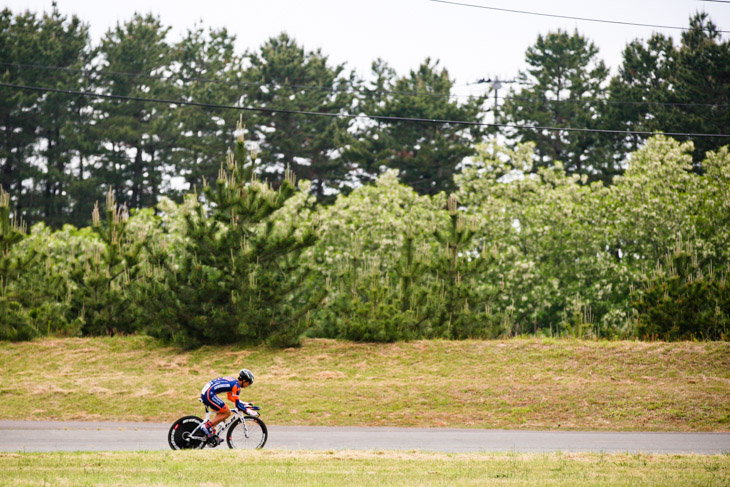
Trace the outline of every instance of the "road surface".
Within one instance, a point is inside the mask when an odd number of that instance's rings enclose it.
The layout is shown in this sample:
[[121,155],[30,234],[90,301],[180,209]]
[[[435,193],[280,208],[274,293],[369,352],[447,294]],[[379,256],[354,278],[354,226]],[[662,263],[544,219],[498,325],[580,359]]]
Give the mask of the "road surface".
[[[607,452],[686,453],[712,454],[730,453],[730,433],[618,432],[574,432],[501,430],[400,428],[380,427],[317,427],[269,425],[269,439],[265,447],[270,449],[353,450],[415,450],[449,452],[509,451],[522,452]],[[168,450],[167,435],[170,424],[112,422],[56,422],[34,421],[0,421],[0,452],[134,450]]]

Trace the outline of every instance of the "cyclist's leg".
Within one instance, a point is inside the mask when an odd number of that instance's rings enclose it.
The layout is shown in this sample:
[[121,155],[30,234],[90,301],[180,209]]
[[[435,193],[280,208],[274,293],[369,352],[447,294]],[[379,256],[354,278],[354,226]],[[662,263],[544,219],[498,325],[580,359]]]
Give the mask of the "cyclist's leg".
[[231,414],[231,412],[228,406],[224,404],[224,408],[217,412],[215,416],[212,418],[211,423],[214,427],[215,426],[223,421],[228,418]]
[[231,415],[231,411],[226,403],[210,391],[206,392],[208,393],[202,395],[203,403],[205,404],[216,413],[210,422],[210,425],[214,427],[221,422],[226,419]]

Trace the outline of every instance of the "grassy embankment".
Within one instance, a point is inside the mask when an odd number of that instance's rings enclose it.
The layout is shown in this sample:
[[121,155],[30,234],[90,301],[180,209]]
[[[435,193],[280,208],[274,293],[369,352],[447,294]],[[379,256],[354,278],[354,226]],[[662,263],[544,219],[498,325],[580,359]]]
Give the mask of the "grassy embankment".
[[379,345],[308,339],[302,348],[282,350],[265,348],[207,347],[189,353],[163,346],[147,337],[80,339],[46,339],[25,343],[0,343],[0,419],[21,419],[171,421],[182,415],[202,413],[197,397],[204,383],[211,378],[234,373],[245,365],[257,374],[257,384],[245,390],[244,399],[262,405],[264,419],[271,425],[377,425],[435,427],[611,430],[730,431],[730,343],[658,343],[531,339],[496,341],[424,341]]
[[23,454],[0,453],[0,486],[82,485],[105,486],[236,486],[245,485],[338,487],[344,485],[352,487],[393,485],[404,486],[564,486],[638,487],[645,486],[714,486],[727,485],[730,478],[730,458],[726,455],[703,456],[691,455],[599,454],[571,454],[565,453],[543,454],[444,454],[409,452],[311,452],[203,450],[192,452],[118,452]]

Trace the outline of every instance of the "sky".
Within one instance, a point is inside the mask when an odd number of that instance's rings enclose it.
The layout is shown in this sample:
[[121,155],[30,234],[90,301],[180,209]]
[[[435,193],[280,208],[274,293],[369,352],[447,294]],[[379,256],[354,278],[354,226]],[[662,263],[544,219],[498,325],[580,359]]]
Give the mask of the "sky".
[[[417,68],[426,58],[437,59],[455,81],[455,93],[470,92],[487,86],[468,86],[483,78],[513,79],[525,67],[525,51],[541,35],[561,29],[571,32],[577,30],[597,45],[600,57],[614,74],[620,64],[624,47],[634,39],[648,39],[655,30],[679,39],[681,30],[610,24],[520,14],[421,0],[263,0],[256,1],[128,0],[117,2],[97,0],[57,0],[59,10],[66,15],[76,15],[89,24],[92,41],[97,42],[112,27],[129,19],[136,12],[157,14],[165,25],[172,27],[169,40],[177,41],[185,31],[198,23],[207,28],[226,28],[237,37],[239,51],[254,50],[270,38],[286,32],[308,51],[319,49],[335,64],[346,63],[346,68],[366,77],[374,60],[381,57],[402,76]],[[699,11],[706,11],[719,29],[730,31],[730,3],[693,0],[553,0],[452,0],[461,3],[566,16],[601,19],[624,22],[687,27],[690,16]],[[39,13],[52,7],[52,0],[2,0],[2,5],[17,13],[27,9]]]

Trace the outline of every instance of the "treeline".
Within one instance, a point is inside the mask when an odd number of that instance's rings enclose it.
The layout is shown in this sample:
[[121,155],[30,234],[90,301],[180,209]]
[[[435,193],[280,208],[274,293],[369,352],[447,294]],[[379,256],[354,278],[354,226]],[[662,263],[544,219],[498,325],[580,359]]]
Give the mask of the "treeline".
[[[609,184],[625,170],[627,155],[643,146],[648,135],[633,132],[730,134],[730,45],[704,13],[693,16],[679,44],[660,34],[627,45],[618,74],[610,76],[594,44],[580,33],[554,32],[540,37],[526,53],[527,70],[520,74],[520,91],[512,90],[495,108],[490,94],[466,99],[453,96],[454,83],[440,63],[428,59],[408,74],[398,74],[382,60],[376,60],[366,77],[330,62],[324,52],[306,50],[286,34],[270,39],[254,51],[237,52],[234,37],[224,29],[193,27],[179,39],[170,39],[170,28],[153,15],[137,15],[109,30],[97,45],[90,42],[88,25],[78,18],[65,16],[54,8],[49,14],[15,13],[6,8],[0,15],[0,72],[3,84],[106,95],[102,97],[0,86],[0,184],[11,196],[15,210],[31,223],[42,221],[56,229],[66,223],[87,226],[94,206],[111,188],[116,200],[133,209],[151,208],[165,195],[180,203],[184,193],[217,180],[221,156],[231,143],[235,121],[242,117],[248,140],[261,151],[260,176],[279,187],[288,168],[311,183],[311,192],[326,205],[362,184],[371,183],[387,169],[399,170],[399,179],[423,196],[455,191],[454,177],[463,160],[475,156],[477,145],[499,134],[516,143],[535,142],[533,173],[561,162],[566,172]],[[678,138],[694,142],[692,170],[701,176],[705,154],[727,143],[727,138],[691,136]],[[388,117],[484,122],[494,120],[503,127],[398,121]],[[620,131],[614,132],[539,130],[516,128],[527,125]],[[372,119],[306,115],[293,112],[316,112],[341,115],[371,115]],[[170,100],[199,104],[195,106],[138,101],[134,98]],[[270,111],[220,109],[201,105],[232,105]]]
[[478,146],[473,162],[454,176],[452,194],[420,195],[390,171],[328,205],[318,204],[308,181],[299,182],[289,169],[276,189],[256,175],[260,155],[247,151],[240,126],[234,150],[229,153],[215,181],[186,196],[181,205],[163,196],[156,209],[130,210],[108,193],[105,204],[92,210],[92,226],[79,229],[68,224],[56,232],[41,222],[28,231],[11,215],[9,194],[0,191],[0,339],[23,340],[46,334],[79,336],[143,332],[187,348],[216,343],[269,343],[281,346],[297,345],[303,335],[370,341],[388,341],[422,338],[492,338],[526,334],[617,339],[728,339],[730,331],[730,152],[727,147],[705,154],[702,175],[692,172],[694,145],[659,136],[631,155],[629,167],[609,186],[567,173],[562,164],[533,171],[535,145],[527,142],[512,150],[493,143]]

